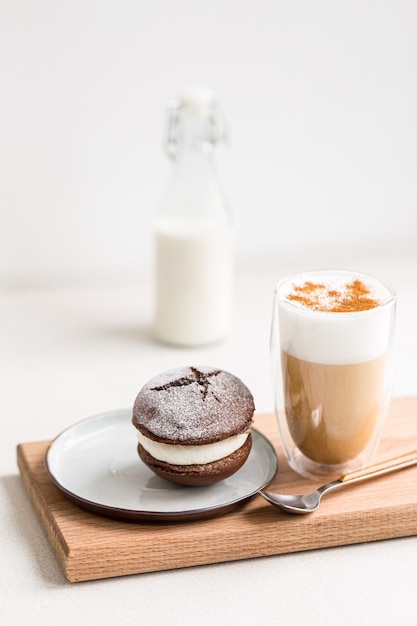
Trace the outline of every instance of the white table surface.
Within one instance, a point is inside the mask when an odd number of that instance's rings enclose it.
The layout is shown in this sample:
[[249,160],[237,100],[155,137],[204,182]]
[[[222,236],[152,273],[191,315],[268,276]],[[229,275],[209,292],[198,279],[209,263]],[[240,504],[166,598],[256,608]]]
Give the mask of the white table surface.
[[[1,563],[0,607],[2,624],[154,624],[333,624],[414,624],[417,607],[417,537],[406,538],[178,570],[72,584],[66,581],[19,478],[16,462],[16,444],[49,439],[74,422],[98,412],[131,405],[140,387],[154,374],[177,365],[207,364],[229,370],[242,378],[253,392],[258,412],[272,412],[268,349],[271,298],[275,282],[285,273],[312,265],[279,258],[244,261],[238,267],[236,297],[237,307],[234,331],[224,343],[206,348],[179,350],[154,343],[150,333],[152,292],[149,272],[143,271],[130,280],[39,288],[7,289],[0,297],[1,426],[0,451]],[[417,341],[415,314],[417,307],[417,250],[409,249],[355,256],[355,268],[380,275],[394,284],[398,293],[397,369],[393,396],[417,395]],[[316,256],[314,265],[343,265],[348,256]]]

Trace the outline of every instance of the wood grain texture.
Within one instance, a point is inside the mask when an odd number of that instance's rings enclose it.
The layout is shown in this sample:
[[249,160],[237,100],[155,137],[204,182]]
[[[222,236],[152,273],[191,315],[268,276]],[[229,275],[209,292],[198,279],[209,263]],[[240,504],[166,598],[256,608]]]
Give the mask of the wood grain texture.
[[[417,467],[411,467],[396,473],[325,495],[318,511],[307,516],[292,516],[281,512],[257,495],[232,513],[211,519],[176,523],[131,523],[112,520],[83,511],[66,499],[51,482],[44,467],[44,458],[49,441],[20,444],[17,449],[18,466],[26,489],[67,579],[73,582],[229,561],[386,539],[417,534]],[[403,398],[393,400],[387,425],[375,461],[402,454],[417,447],[417,398]],[[286,493],[303,493],[319,485],[292,473],[284,459],[274,415],[260,415],[255,417],[255,426],[271,440],[277,451],[279,459],[279,471],[269,490]]]

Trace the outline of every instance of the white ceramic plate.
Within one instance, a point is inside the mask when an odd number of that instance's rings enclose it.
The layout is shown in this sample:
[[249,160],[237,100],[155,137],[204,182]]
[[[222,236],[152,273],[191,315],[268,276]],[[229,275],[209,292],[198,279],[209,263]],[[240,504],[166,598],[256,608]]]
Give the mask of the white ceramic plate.
[[106,516],[136,521],[149,520],[173,521],[208,517],[226,512],[254,495],[271,481],[276,473],[278,464],[276,454],[270,442],[259,431],[252,430],[253,443],[249,457],[241,469],[232,476],[213,485],[202,487],[188,487],[175,484],[158,477],[141,461],[138,455],[136,431],[131,422],[131,411],[126,409],[97,415],[84,420],[66,429],[50,445],[46,454],[46,466],[49,476],[58,488],[72,501],[82,508]]

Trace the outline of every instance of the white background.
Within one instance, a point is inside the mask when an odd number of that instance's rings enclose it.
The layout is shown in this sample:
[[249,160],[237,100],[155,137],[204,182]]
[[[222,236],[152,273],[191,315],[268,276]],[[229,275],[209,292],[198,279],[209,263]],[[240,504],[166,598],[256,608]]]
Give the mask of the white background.
[[[241,625],[379,626],[393,623],[414,626],[417,604],[415,589],[417,537],[406,538],[69,585],[21,482],[16,464],[16,446],[23,442],[49,440],[71,424],[98,412],[131,406],[141,385],[158,372],[178,365],[207,364],[233,371],[251,388],[258,412],[272,412],[268,346],[273,285],[285,273],[320,266],[345,266],[376,274],[392,282],[398,293],[396,396],[417,395],[417,335],[414,328],[417,297],[417,3],[413,0],[344,1],[130,0],[0,0],[0,546],[0,599],[2,623],[35,626],[116,624]],[[166,102],[191,82],[205,82],[218,93],[231,127],[230,146],[219,149],[218,166],[234,217],[237,243],[236,305],[234,328],[224,343],[181,351],[153,341],[149,331],[152,314],[152,219],[172,168],[162,150]]]
[[152,219],[171,169],[162,150],[165,104],[187,83],[204,82],[218,93],[231,127],[230,145],[219,152],[218,165],[235,219],[238,253],[252,256],[269,251],[277,262],[308,248],[314,266],[316,250],[327,247],[348,252],[347,263],[360,250],[378,247],[390,252],[417,244],[417,6],[414,0],[352,0],[244,1],[228,0],[80,1],[16,0],[2,3],[0,11],[0,62],[1,84],[0,113],[0,282],[6,285],[131,276],[152,264]]

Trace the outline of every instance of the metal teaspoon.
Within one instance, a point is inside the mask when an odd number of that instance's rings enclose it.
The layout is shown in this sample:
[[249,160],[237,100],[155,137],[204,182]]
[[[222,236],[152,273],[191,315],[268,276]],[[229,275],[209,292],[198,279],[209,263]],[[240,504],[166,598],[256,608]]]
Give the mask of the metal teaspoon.
[[309,493],[302,495],[291,495],[277,494],[264,490],[259,490],[258,493],[271,504],[288,513],[295,514],[302,514],[314,512],[319,506],[322,495],[328,491],[337,489],[351,484],[356,482],[363,481],[383,475],[417,464],[417,450],[385,461],[359,470],[344,474],[338,479],[324,485]]

